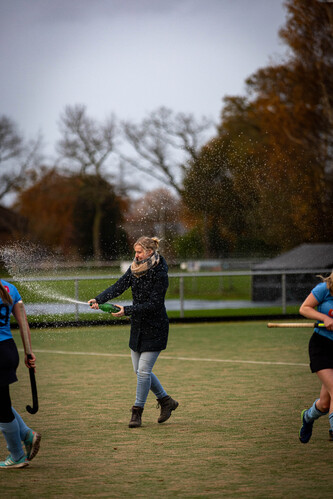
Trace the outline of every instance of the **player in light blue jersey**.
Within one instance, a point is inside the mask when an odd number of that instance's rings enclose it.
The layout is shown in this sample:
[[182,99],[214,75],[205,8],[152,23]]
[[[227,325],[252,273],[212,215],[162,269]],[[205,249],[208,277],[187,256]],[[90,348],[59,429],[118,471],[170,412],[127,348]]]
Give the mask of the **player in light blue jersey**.
[[316,373],[322,385],[319,397],[309,409],[304,409],[301,414],[302,426],[299,433],[299,438],[302,443],[307,443],[311,438],[314,421],[321,416],[329,413],[330,428],[329,433],[329,439],[333,442],[333,271],[328,278],[322,278],[323,282],[317,285],[311,292],[300,307],[300,312],[304,317],[324,323],[324,327],[315,327],[314,332],[310,340],[309,345],[310,367],[312,372]]
[[[39,449],[41,435],[28,427],[21,417],[12,406],[10,396],[9,385],[17,380],[16,372],[19,362],[19,357],[16,345],[11,332],[10,323],[10,317],[12,313],[19,324],[21,336],[23,341],[22,319],[19,312],[18,303],[22,298],[15,286],[0,278],[0,428],[5,438],[10,454],[5,461],[0,461],[0,469],[22,468],[27,466],[37,453]],[[33,353],[30,359],[25,354],[25,363],[28,368],[35,368],[36,359]],[[28,327],[29,340],[30,342],[30,331]]]

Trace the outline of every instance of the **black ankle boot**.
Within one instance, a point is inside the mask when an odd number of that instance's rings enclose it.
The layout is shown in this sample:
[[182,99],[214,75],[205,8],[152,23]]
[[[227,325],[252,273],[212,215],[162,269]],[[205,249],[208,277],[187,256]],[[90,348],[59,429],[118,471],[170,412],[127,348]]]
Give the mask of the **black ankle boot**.
[[166,396],[160,399],[157,399],[158,405],[157,403],[157,408],[159,405],[161,409],[159,418],[158,419],[158,423],[162,423],[169,419],[171,415],[171,412],[177,408],[179,404],[176,400],[172,399],[170,396]]
[[143,408],[141,407],[133,406],[131,410],[132,410],[132,415],[131,419],[129,423],[129,427],[131,428],[140,427],[142,423],[141,416],[142,416]]

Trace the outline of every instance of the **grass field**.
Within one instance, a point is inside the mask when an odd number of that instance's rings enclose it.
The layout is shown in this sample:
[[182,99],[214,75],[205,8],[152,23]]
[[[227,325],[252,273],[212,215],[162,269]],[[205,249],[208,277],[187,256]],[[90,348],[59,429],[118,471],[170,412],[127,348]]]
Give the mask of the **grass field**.
[[[158,426],[155,398],[150,393],[143,416],[143,427],[129,430],[130,409],[134,401],[136,379],[131,366],[128,345],[129,326],[40,330],[33,330],[32,339],[38,362],[37,380],[39,393],[40,411],[35,415],[28,414],[24,408],[31,400],[28,373],[22,361],[18,371],[19,383],[12,385],[12,403],[29,424],[43,434],[40,452],[27,469],[3,471],[0,476],[1,498],[18,498],[32,496],[42,498],[79,497],[142,498],[175,497],[320,498],[332,498],[332,461],[333,443],[328,441],[329,418],[324,417],[315,423],[313,437],[306,446],[298,441],[301,410],[313,402],[319,392],[319,383],[308,367],[307,346],[311,329],[268,329],[263,322],[171,325],[168,348],[157,361],[155,371],[168,391],[181,403],[168,422]],[[0,457],[6,457],[5,442],[0,440]],[[20,347],[19,335],[15,330],[15,339]]]
[[[223,320],[228,319],[234,320],[235,317],[241,319],[241,317],[247,319],[250,317],[262,318],[266,316],[271,318],[280,316],[282,312],[281,307],[277,306],[271,307],[241,308],[239,309],[231,308],[184,310],[184,318],[193,320],[197,319],[207,321],[211,318],[217,321],[219,317]],[[60,327],[64,327],[72,321],[77,321],[76,316],[73,312],[72,314],[53,314],[29,315],[29,320],[32,327],[40,326],[43,323],[49,326]],[[84,313],[80,312],[78,322],[88,321],[93,324],[97,323],[101,324],[110,319],[105,313]],[[286,307],[286,314],[298,315],[299,310],[299,306],[292,305]],[[178,320],[180,317],[180,310],[176,311],[168,311],[169,318]],[[113,319],[115,323],[119,322],[119,324],[130,321],[128,318],[122,319]],[[17,328],[17,323],[12,315],[11,324]],[[121,301],[113,300],[113,302],[122,303]]]
[[[26,302],[36,303],[54,301],[54,296],[57,295],[75,298],[75,285],[74,281],[76,277],[81,277],[78,281],[78,299],[84,301],[95,296],[118,280],[117,279],[103,278],[97,274],[93,274],[86,276],[74,274],[65,276],[67,280],[55,273],[48,272],[48,275],[40,275],[28,276],[32,281],[23,281],[18,284],[24,294]],[[184,296],[189,299],[209,299],[213,300],[230,299],[251,299],[251,276],[244,275],[236,276],[216,276],[213,274],[208,277],[194,277],[189,274],[184,280]],[[180,291],[180,281],[179,277],[170,277],[167,298],[178,298]],[[131,299],[131,291],[129,290],[122,295],[122,299]],[[52,279],[53,278],[59,279],[46,281],[38,280],[44,278]],[[104,273],[104,276],[109,274]]]
[[[242,275],[238,276],[214,276],[197,278],[190,275],[184,279],[184,298],[189,299],[216,300],[251,300],[251,276]],[[37,281],[15,283],[17,284],[26,304],[55,302],[66,303],[66,298],[75,299],[74,276],[68,276],[73,280]],[[184,318],[205,317],[230,317],[268,315],[278,315],[282,313],[282,304],[273,302],[271,307],[262,306],[258,303],[249,308],[221,308],[213,310],[206,309],[190,310],[184,310]],[[116,281],[115,279],[84,279],[82,275],[83,280],[78,281],[78,300],[85,302],[98,294]],[[42,322],[55,323],[60,321],[64,324],[77,319],[73,309],[73,314],[63,314],[60,318],[58,314],[48,315],[38,315],[30,317],[31,323]],[[180,285],[179,278],[171,277],[166,299],[179,299],[180,293]],[[105,321],[104,314],[79,313],[79,321]],[[113,301],[121,303],[125,300],[132,300],[131,290],[127,290],[123,295]],[[298,314],[299,305],[289,304],[286,308],[286,314]],[[180,310],[168,312],[170,318],[180,318]],[[15,323],[14,318],[11,323]]]
[[[21,272],[19,277],[33,280],[29,282],[22,282],[18,285],[24,290],[25,302],[47,302],[51,300],[49,294],[53,292],[73,298],[75,293],[74,279],[78,278],[78,292],[80,300],[86,300],[90,297],[96,295],[116,281],[108,277],[104,279],[103,277],[111,275],[121,275],[119,268],[115,269],[106,268],[85,270],[75,268],[70,270],[50,269],[46,271]],[[189,272],[184,279],[184,295],[190,299],[200,298],[211,299],[251,299],[251,276],[245,275],[231,275],[217,276],[213,273],[208,276],[195,277]],[[175,298],[179,297],[180,280],[178,276],[179,268],[169,269],[169,281],[168,298]],[[0,267],[1,274],[4,279],[13,277]],[[123,294],[124,299],[130,298],[132,294],[128,291]],[[48,281],[38,280],[45,278],[50,279],[54,278],[59,280]]]

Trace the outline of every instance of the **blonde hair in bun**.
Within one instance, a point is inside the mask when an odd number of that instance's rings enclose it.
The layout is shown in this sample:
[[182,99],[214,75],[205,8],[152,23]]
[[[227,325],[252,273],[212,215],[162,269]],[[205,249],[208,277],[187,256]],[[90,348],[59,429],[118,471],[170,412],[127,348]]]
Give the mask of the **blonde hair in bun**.
[[146,251],[151,250],[154,252],[158,252],[159,248],[160,239],[156,237],[141,236],[134,244],[133,246],[139,245]]

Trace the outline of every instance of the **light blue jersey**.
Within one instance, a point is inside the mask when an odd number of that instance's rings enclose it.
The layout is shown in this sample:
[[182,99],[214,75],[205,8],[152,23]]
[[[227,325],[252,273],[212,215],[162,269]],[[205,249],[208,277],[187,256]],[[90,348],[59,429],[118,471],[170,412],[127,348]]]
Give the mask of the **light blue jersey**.
[[12,335],[10,327],[10,317],[14,306],[17,302],[21,300],[21,297],[18,291],[14,285],[5,281],[1,279],[2,284],[10,295],[12,297],[13,303],[11,304],[4,303],[0,297],[0,341],[3,341],[12,338]]
[[[324,282],[317,285],[312,291],[312,293],[318,302],[317,309],[320,312],[329,316],[329,317],[333,317],[333,296],[331,295],[326,283]],[[332,340],[333,340],[333,332],[328,330],[324,327],[315,327],[314,331],[317,333],[322,335]]]

